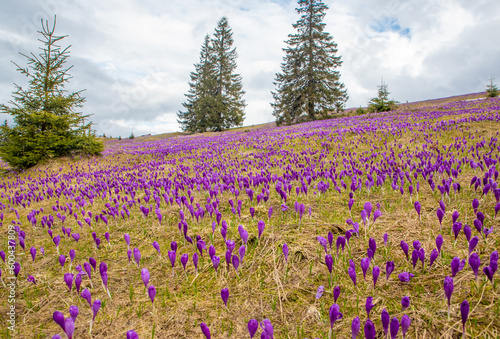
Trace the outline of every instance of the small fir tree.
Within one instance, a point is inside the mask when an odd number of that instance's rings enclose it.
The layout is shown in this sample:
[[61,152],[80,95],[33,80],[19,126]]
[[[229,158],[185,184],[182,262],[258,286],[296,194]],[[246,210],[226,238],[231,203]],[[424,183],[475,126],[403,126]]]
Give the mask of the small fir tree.
[[499,96],[500,93],[497,87],[493,82],[494,79],[490,76],[490,84],[487,85],[487,91],[486,89],[487,94],[488,95],[486,96],[491,98]]
[[20,53],[27,59],[28,68],[23,68],[13,62],[19,72],[28,78],[28,85],[27,89],[15,84],[16,90],[10,103],[11,107],[1,104],[0,111],[13,117],[12,127],[7,124],[0,126],[0,156],[12,167],[22,169],[29,168],[46,159],[69,155],[76,151],[86,154],[99,154],[103,149],[103,145],[95,138],[95,132],[91,130],[92,123],[85,120],[90,116],[75,111],[83,106],[85,98],[81,96],[81,91],[68,94],[64,87],[71,78],[68,72],[73,66],[66,67],[70,46],[63,49],[57,44],[67,36],[54,36],[56,22],[54,18],[54,25],[50,27],[48,21],[42,22],[41,41],[43,45],[42,52],[38,55],[32,54],[28,55]]
[[383,79],[380,86],[378,86],[378,95],[376,98],[372,98],[368,103],[368,112],[384,112],[394,110],[398,102],[394,100],[390,100],[389,97],[390,92],[388,90],[388,85],[383,82]]
[[348,97],[344,84],[340,82],[340,74],[338,70],[342,63],[341,57],[336,55],[338,51],[337,46],[330,34],[324,30],[326,24],[322,21],[329,7],[320,0],[299,0],[297,11],[302,16],[292,27],[297,30],[297,34],[291,34],[286,42],[288,47],[284,49],[286,54],[281,67],[282,72],[277,74],[274,83],[277,87],[276,92],[271,92],[275,102],[271,104],[274,109],[273,114],[278,125],[288,125],[300,122],[327,118],[333,112],[342,112]]

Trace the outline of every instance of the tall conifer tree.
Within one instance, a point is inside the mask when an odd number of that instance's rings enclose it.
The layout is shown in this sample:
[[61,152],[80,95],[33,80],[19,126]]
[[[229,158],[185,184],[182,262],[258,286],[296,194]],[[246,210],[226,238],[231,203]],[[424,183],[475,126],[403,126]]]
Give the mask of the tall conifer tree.
[[244,108],[246,104],[243,99],[242,80],[240,74],[235,74],[237,53],[233,45],[232,31],[229,26],[227,18],[223,17],[219,22],[212,40],[207,34],[205,38],[200,57],[200,63],[195,65],[195,72],[191,73],[190,91],[186,94],[187,100],[183,105],[187,111],[178,113],[179,121],[183,130],[192,132],[221,131],[236,126],[242,125],[244,118]]
[[328,8],[321,0],[299,0],[297,11],[302,16],[292,27],[297,30],[297,34],[289,34],[288,47],[284,49],[286,54],[282,66],[282,72],[277,74],[274,83],[277,87],[276,92],[272,92],[275,102],[271,104],[274,109],[273,114],[278,125],[284,124],[288,125],[300,122],[326,118],[333,111],[338,111],[342,110],[348,98],[344,84],[340,82],[340,72],[336,69],[342,65],[341,57],[337,55],[337,45],[330,34],[324,31],[325,25],[323,19]]
[[72,66],[67,67],[66,63],[69,56],[69,46],[63,49],[58,43],[67,36],[58,36],[54,34],[56,21],[51,28],[47,20],[44,24],[42,19],[42,38],[38,40],[44,44],[40,54],[20,54],[27,58],[28,67],[24,68],[15,64],[19,72],[29,78],[27,90],[16,84],[16,90],[13,94],[12,107],[5,105],[0,105],[0,112],[11,115],[14,121],[12,126],[5,124],[0,127],[0,156],[13,167],[25,169],[33,166],[45,159],[69,155],[75,151],[90,154],[99,154],[103,149],[103,144],[96,140],[95,135],[91,128],[92,123],[85,120],[90,117],[75,110],[83,106],[85,98],[81,96],[81,91],[68,94],[64,87],[72,77],[68,73]]
[[187,100],[183,105],[187,111],[178,111],[179,122],[183,131],[194,132],[205,132],[211,129],[210,117],[215,115],[216,102],[215,99],[215,89],[216,83],[214,58],[210,37],[207,33],[205,37],[200,54],[200,62],[195,65],[195,71],[190,73],[191,80],[189,84],[190,88],[188,94],[186,94]]

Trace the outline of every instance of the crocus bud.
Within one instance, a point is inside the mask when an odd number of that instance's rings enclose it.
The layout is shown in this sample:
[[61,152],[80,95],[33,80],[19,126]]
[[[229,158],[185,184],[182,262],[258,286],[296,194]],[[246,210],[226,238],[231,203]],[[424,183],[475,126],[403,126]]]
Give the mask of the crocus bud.
[[408,315],[404,314],[401,319],[401,327],[403,335],[403,339],[406,337],[406,334],[410,326],[411,322],[411,320]]
[[402,312],[410,306],[410,298],[408,296],[404,296],[401,301],[402,307]]
[[331,329],[333,329],[334,323],[338,320],[343,318],[343,314],[339,311],[339,305],[335,304],[334,304],[330,307],[329,312],[329,314]]
[[397,317],[393,317],[391,320],[390,325],[390,331],[391,339],[396,339],[399,330],[400,324],[399,326],[399,321]]
[[365,337],[367,339],[375,339],[376,337],[376,331],[375,326],[371,320],[369,318],[365,323],[364,327]]
[[147,288],[149,283],[150,278],[150,274],[147,268],[142,268],[141,273],[141,278],[145,286],[145,288]]
[[221,290],[221,297],[226,307],[227,307],[227,305],[229,294],[228,288],[225,288]]
[[409,253],[409,246],[405,241],[401,241],[400,245],[402,249],[406,256],[407,260],[409,260],[408,251]]
[[460,309],[461,313],[461,317],[463,326],[463,332],[465,338],[465,325],[467,321],[470,309],[469,304],[467,300],[464,300],[461,304]]
[[250,336],[250,338],[253,338],[255,335],[258,329],[258,324],[257,320],[253,319],[250,319],[247,326]]
[[359,317],[355,317],[357,318],[354,318],[351,325],[351,329],[352,339],[356,339],[358,334],[359,334],[360,328],[360,321]]
[[380,272],[380,268],[378,266],[374,266],[372,270],[372,275],[374,287],[376,286],[376,283],[378,279]]
[[387,282],[389,278],[393,271],[394,271],[395,265],[394,261],[388,261],[386,264],[386,280]]
[[374,307],[373,301],[373,297],[368,297],[366,301],[365,308],[367,314],[368,319],[370,317],[370,313],[371,309]]
[[386,309],[385,308],[382,310],[381,317],[381,321],[385,335],[385,337],[386,339],[389,331],[390,316]]
[[339,286],[335,286],[333,293],[334,298],[334,302],[336,303],[340,294],[340,288]]
[[152,303],[154,303],[154,301],[156,294],[156,290],[154,286],[152,285],[151,284],[148,288],[148,295]]

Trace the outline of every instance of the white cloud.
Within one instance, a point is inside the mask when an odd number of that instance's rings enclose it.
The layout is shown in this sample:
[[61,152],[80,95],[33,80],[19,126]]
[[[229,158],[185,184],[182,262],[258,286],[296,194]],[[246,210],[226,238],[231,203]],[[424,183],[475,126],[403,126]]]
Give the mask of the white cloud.
[[[57,32],[70,35],[63,42],[72,44],[70,63],[75,64],[70,90],[86,89],[85,113],[92,113],[99,133],[127,136],[133,131],[136,135],[180,130],[175,115],[181,108],[188,88],[189,74],[194,68],[205,33],[212,34],[218,20],[223,16],[228,16],[239,58],[237,71],[242,75],[247,105],[245,125],[250,125],[273,120],[271,107],[273,82],[282,62],[284,42],[293,31],[292,25],[298,18],[295,11],[296,1],[276,0],[110,0],[106,1],[44,0],[1,0],[0,8],[0,102],[8,102],[14,82],[23,84],[23,79],[9,61],[25,62],[18,52],[36,51],[38,47],[36,30],[40,30],[40,19],[52,19],[55,13],[58,18]],[[349,107],[364,105],[374,94],[382,76],[396,101],[419,100],[485,90],[488,75],[500,77],[500,47],[496,42],[496,32],[500,26],[500,2],[493,0],[461,1],[403,0],[346,0],[326,1],[330,8],[325,17],[326,29],[334,38],[343,61],[340,73],[350,95]]]

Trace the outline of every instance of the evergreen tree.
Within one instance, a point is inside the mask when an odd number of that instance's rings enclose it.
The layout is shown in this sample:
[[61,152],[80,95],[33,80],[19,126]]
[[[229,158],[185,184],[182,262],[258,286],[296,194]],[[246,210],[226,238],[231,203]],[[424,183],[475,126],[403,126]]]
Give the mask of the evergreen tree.
[[226,17],[222,17],[218,24],[212,41],[216,73],[215,74],[216,87],[215,90],[215,100],[217,104],[215,114],[211,116],[211,126],[214,131],[219,131],[236,126],[241,126],[244,119],[244,108],[246,105],[242,97],[245,92],[242,89],[242,79],[240,75],[234,73],[237,66],[236,61],[237,55],[236,48],[232,48],[233,43],[232,32]]
[[183,131],[194,132],[205,132],[211,129],[209,118],[215,115],[214,111],[216,106],[215,97],[215,66],[210,37],[207,33],[205,37],[200,54],[200,62],[195,65],[195,71],[190,74],[191,81],[189,83],[190,88],[188,94],[186,94],[187,100],[183,105],[186,110],[186,112],[178,111],[178,120]]
[[45,159],[69,155],[76,151],[86,154],[99,154],[104,146],[96,140],[94,131],[90,130],[92,123],[84,122],[88,116],[74,110],[82,107],[85,100],[80,91],[68,94],[64,87],[71,77],[68,72],[73,66],[66,67],[70,46],[63,49],[57,43],[68,36],[54,36],[56,21],[50,29],[48,21],[44,24],[42,19],[41,41],[44,45],[41,52],[38,56],[33,53],[29,55],[19,53],[27,59],[28,68],[23,68],[13,62],[19,72],[28,78],[28,88],[24,89],[15,83],[16,90],[13,94],[12,107],[0,104],[0,112],[11,115],[15,124],[11,126],[5,124],[0,127],[0,156],[13,167],[23,169],[31,167]]
[[191,132],[220,131],[236,126],[242,125],[244,118],[244,108],[246,104],[243,99],[242,80],[240,74],[235,74],[237,53],[235,48],[231,48],[233,44],[232,31],[225,16],[219,21],[213,39],[206,35],[200,54],[200,62],[195,65],[195,71],[191,73],[190,89],[186,95],[187,100],[183,105],[187,111],[178,113],[179,121],[183,130]]
[[487,97],[495,97],[499,96],[500,93],[496,85],[493,84],[493,79],[490,75],[490,83],[491,84],[487,85]]
[[388,86],[382,80],[380,86],[378,86],[378,96],[370,100],[368,104],[368,112],[384,112],[394,110],[398,102],[393,100],[389,100],[389,96],[390,92],[388,90]]
[[321,0],[299,0],[297,11],[302,16],[292,27],[297,30],[297,34],[291,34],[286,42],[288,47],[284,49],[286,54],[281,67],[282,72],[277,74],[274,83],[277,87],[276,92],[272,92],[275,102],[271,104],[274,109],[273,114],[278,125],[284,124],[288,125],[300,122],[327,118],[332,111],[342,111],[348,98],[344,84],[340,82],[340,72],[336,69],[342,65],[341,57],[337,55],[337,45],[330,34],[324,31],[325,25],[323,19],[328,8]]

